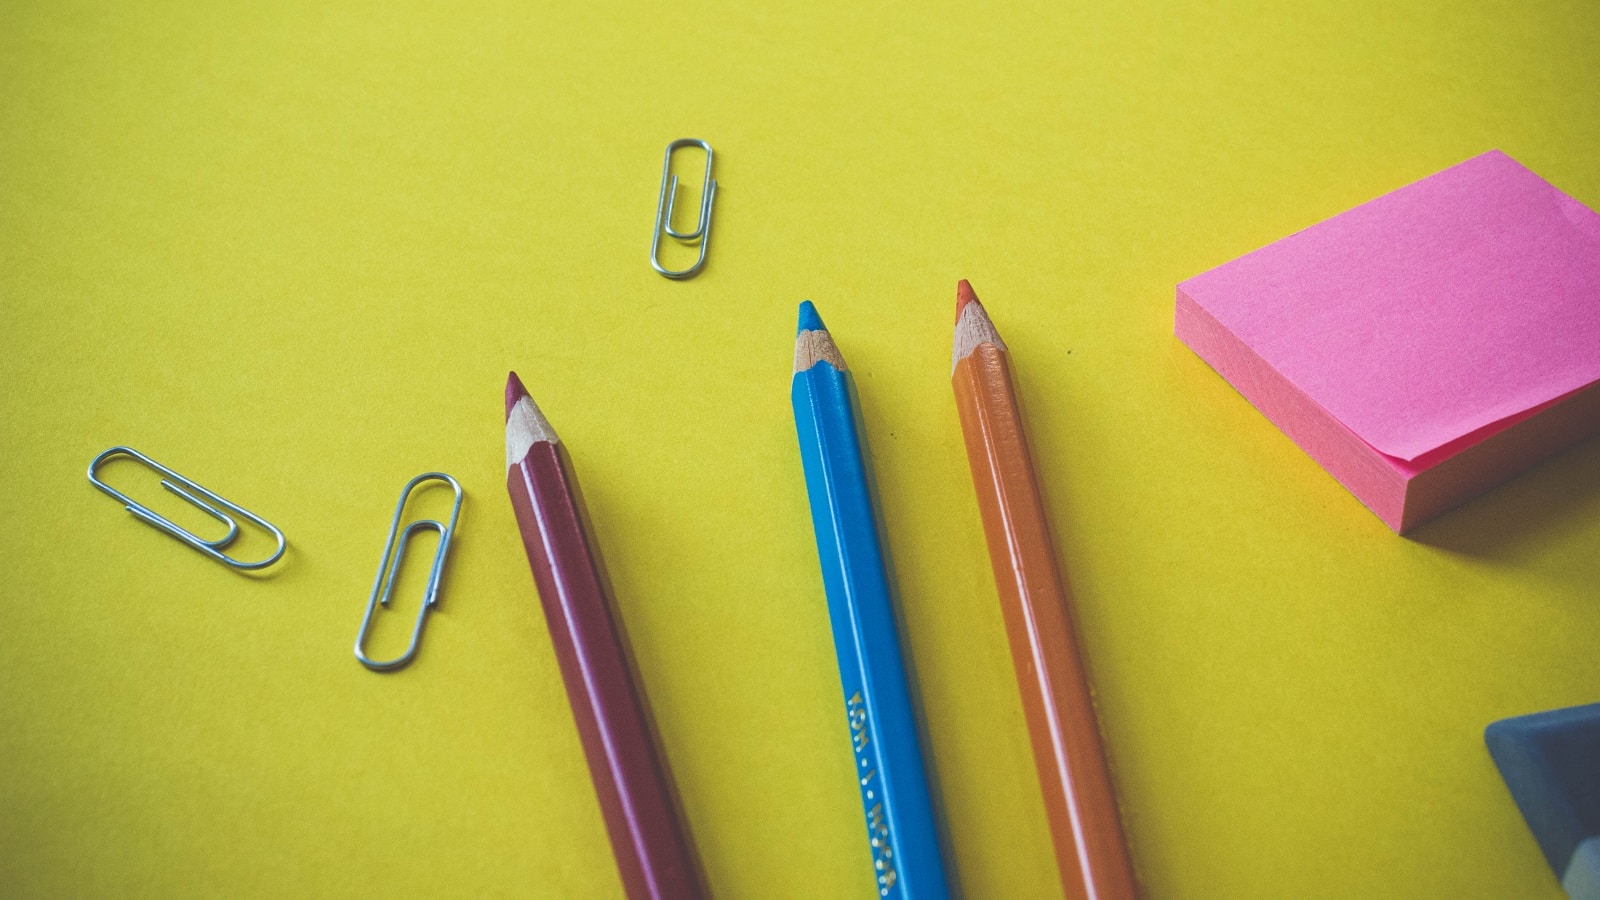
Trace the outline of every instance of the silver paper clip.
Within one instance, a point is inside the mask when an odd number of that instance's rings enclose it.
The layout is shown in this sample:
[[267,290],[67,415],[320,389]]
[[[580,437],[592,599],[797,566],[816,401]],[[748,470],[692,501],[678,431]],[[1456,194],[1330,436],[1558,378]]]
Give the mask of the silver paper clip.
[[[462,488],[453,477],[439,472],[423,473],[409,481],[403,490],[395,511],[387,541],[354,649],[356,658],[372,671],[389,671],[404,667],[412,661],[418,649],[425,619],[430,609],[437,603],[440,580],[463,500]],[[364,645],[377,605],[388,606],[407,543],[415,532],[427,529],[436,530],[439,534],[438,544],[409,646],[401,656],[387,661],[372,660],[365,652]],[[418,520],[400,530],[401,517],[408,498],[419,485],[427,481],[439,481],[447,484],[453,489],[455,497],[448,525],[429,519]]]
[[[687,279],[697,274],[706,261],[709,245],[712,209],[718,183],[711,178],[713,157],[712,146],[704,140],[686,138],[673,141],[667,147],[664,160],[661,187],[651,248],[651,264],[658,273],[670,279]],[[676,230],[672,225],[678,188],[678,177],[671,174],[672,157],[677,148],[693,146],[705,150],[705,170],[699,214],[695,229],[686,233]],[[686,269],[668,270],[659,260],[659,242],[663,233],[686,245],[700,245],[697,260]]]
[[[108,449],[95,457],[88,467],[88,479],[95,487],[122,502],[129,513],[202,553],[233,568],[243,570],[261,569],[278,560],[287,548],[284,534],[269,522],[129,447],[119,446]],[[228,532],[218,539],[206,540],[186,530],[99,480],[96,475],[97,469],[108,459],[118,455],[132,458],[165,476],[161,482],[162,486],[186,500],[203,512],[227,526]],[[276,540],[276,549],[268,558],[255,562],[243,562],[221,552],[239,535],[239,522],[210,503],[226,508],[270,532]]]

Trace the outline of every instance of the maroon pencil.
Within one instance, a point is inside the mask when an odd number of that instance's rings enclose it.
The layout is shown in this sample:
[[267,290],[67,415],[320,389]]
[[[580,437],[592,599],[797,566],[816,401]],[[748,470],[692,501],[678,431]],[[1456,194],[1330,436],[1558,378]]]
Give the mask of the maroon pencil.
[[625,892],[631,900],[702,897],[704,893],[688,833],[681,821],[665,761],[654,740],[643,697],[633,676],[624,638],[609,597],[609,588],[590,536],[586,514],[566,450],[513,371],[506,386],[506,443],[508,488]]

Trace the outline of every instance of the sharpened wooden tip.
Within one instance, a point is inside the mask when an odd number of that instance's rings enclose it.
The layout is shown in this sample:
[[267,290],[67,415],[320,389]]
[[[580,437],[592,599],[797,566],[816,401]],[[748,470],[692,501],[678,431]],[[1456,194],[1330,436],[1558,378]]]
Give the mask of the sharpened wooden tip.
[[809,370],[821,362],[827,361],[837,370],[842,372],[847,370],[847,366],[829,332],[824,330],[803,331],[796,337],[794,370],[796,374]]
[[534,445],[540,443],[559,443],[559,438],[547,420],[527,392],[515,372],[509,375],[506,391],[507,409],[505,426],[506,430],[506,462],[508,470],[522,461]]
[[794,372],[798,374],[812,368],[821,361],[827,361],[838,371],[845,371],[847,367],[844,360],[814,305],[808,300],[800,304],[795,351]]
[[[952,363],[952,373],[957,363],[969,356],[981,345],[987,343],[1004,353],[1007,348],[994,326],[985,309],[968,287],[967,293],[971,298],[962,304],[958,290],[958,317],[954,331]],[[964,280],[961,285],[967,286]]]

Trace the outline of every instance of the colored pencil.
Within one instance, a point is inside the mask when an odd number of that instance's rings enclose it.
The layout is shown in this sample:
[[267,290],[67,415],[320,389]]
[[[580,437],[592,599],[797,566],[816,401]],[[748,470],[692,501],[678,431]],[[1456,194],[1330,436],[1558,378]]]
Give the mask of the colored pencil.
[[1136,881],[1126,844],[1085,667],[1074,634],[1065,583],[1059,570],[1011,376],[1007,348],[967,281],[959,283],[952,379],[971,469],[1060,872],[1066,895],[1074,900],[1118,900],[1137,897]]
[[886,554],[874,502],[863,432],[857,412],[852,378],[833,340],[810,301],[801,304],[791,394],[829,614],[843,690],[853,759],[863,802],[871,860],[880,898],[947,898],[949,888],[896,620]]
[[644,698],[635,679],[622,628],[611,603],[609,587],[591,537],[592,533],[565,448],[516,375],[511,372],[506,389],[506,451],[508,488],[624,889],[631,900],[702,897],[705,893],[687,829],[683,825],[663,754],[656,745]]

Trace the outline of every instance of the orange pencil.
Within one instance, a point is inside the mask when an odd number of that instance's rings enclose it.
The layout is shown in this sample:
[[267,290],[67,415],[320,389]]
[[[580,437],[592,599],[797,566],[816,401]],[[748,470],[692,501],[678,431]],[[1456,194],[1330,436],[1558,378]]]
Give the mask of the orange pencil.
[[1137,897],[1137,889],[1084,665],[1073,632],[1066,587],[1057,562],[1009,371],[1007,348],[966,280],[959,282],[953,357],[952,380],[980,510],[1010,644],[1059,869],[1066,895],[1074,900],[1120,900]]

